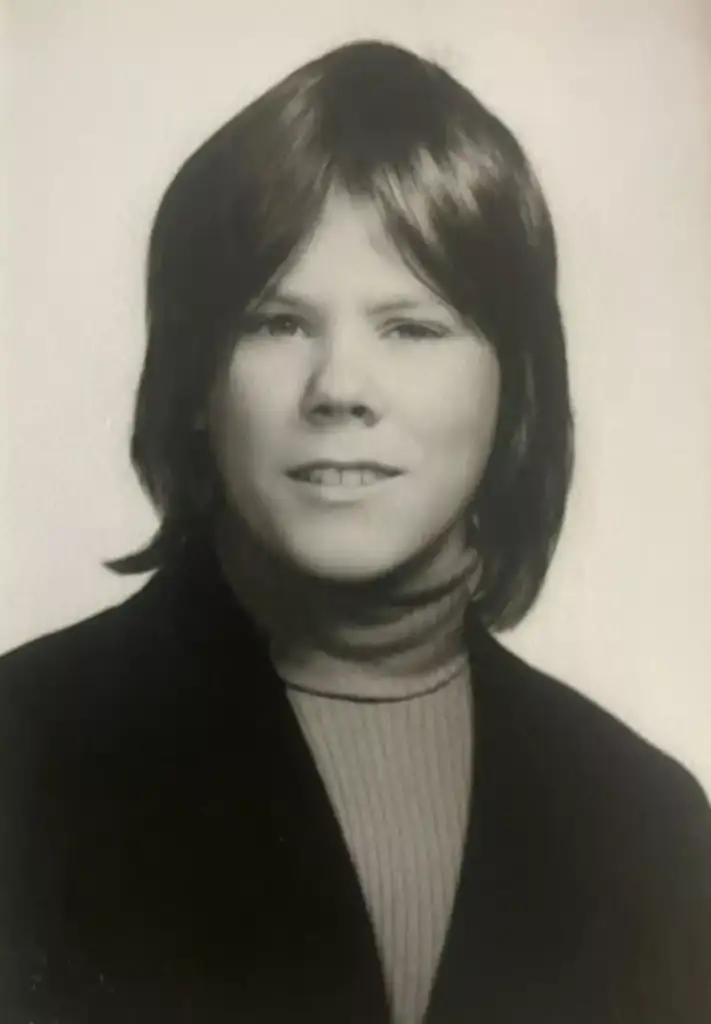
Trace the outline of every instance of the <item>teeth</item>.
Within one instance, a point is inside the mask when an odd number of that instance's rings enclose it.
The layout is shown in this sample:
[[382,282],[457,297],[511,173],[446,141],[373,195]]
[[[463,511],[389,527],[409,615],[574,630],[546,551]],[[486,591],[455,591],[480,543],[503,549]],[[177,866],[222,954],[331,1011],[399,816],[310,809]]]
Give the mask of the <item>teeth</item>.
[[309,471],[306,478],[309,482],[328,485],[357,486],[369,484],[381,479],[382,474],[369,470],[346,470],[342,471],[334,468],[327,469],[317,469]]

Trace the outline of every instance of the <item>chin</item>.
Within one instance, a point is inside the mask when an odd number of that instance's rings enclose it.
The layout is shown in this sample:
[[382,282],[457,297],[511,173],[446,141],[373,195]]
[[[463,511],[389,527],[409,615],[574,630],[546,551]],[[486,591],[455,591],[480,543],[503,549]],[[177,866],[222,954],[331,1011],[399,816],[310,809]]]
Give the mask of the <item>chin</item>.
[[303,571],[318,578],[334,582],[365,582],[382,576],[395,569],[407,559],[407,555],[399,552],[379,552],[371,548],[366,551],[360,551],[352,546],[340,548],[336,551],[321,548],[317,550],[292,547],[287,556]]

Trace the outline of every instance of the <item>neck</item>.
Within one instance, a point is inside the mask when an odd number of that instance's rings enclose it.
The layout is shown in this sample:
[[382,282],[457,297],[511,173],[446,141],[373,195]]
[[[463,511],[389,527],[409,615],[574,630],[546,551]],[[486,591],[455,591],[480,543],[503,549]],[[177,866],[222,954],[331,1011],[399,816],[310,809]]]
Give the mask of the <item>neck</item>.
[[298,570],[268,550],[257,538],[231,525],[218,531],[218,553],[227,579],[238,598],[266,636],[275,668],[287,683],[327,695],[370,700],[393,700],[426,693],[462,672],[468,664],[463,627],[464,619],[478,576],[476,553],[450,534],[397,569],[371,580],[343,583],[316,578]]

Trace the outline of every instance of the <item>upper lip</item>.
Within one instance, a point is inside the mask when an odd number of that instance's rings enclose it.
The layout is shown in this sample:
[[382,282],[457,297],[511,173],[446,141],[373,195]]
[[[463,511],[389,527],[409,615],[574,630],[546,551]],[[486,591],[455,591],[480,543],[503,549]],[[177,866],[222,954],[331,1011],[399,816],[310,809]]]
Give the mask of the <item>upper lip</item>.
[[404,472],[401,468],[384,463],[364,460],[350,461],[341,461],[321,459],[303,463],[292,467],[287,471],[289,475],[301,474],[315,470],[321,470],[335,469],[340,471],[353,470],[364,472],[369,471],[384,473],[391,475],[396,475]]

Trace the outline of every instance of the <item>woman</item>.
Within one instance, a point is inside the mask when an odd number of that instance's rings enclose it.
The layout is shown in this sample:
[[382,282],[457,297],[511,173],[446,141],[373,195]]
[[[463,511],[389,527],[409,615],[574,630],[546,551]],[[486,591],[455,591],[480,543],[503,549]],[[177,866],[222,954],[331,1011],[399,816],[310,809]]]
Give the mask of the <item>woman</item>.
[[514,658],[490,634],[521,621],[540,591],[562,521],[571,468],[572,433],[552,225],[537,181],[513,135],[446,71],[392,45],[362,42],[338,49],[296,71],[227,123],[184,164],[162,200],[151,238],[148,274],[148,348],[136,406],[133,462],[162,517],[159,532],[144,550],[113,564],[122,572],[156,571],[145,587],[122,605],[5,656],[1,667],[3,1003],[9,1022],[413,1022],[682,1024],[711,1019],[711,815],[700,789],[684,770],[580,695]]

